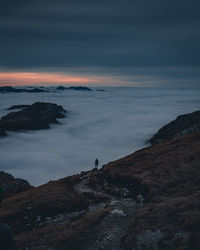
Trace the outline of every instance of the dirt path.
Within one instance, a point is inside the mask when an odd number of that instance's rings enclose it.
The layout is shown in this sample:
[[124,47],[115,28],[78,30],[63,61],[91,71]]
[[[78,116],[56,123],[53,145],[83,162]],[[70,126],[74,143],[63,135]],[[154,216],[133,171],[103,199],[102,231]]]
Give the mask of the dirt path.
[[[139,206],[136,201],[132,198],[122,198],[117,196],[109,195],[110,199],[108,202],[95,205],[93,205],[89,208],[93,211],[97,211],[103,208],[108,208],[110,212],[98,223],[92,228],[92,231],[88,231],[84,233],[85,242],[82,246],[82,250],[120,250],[120,243],[123,236],[125,235],[129,228],[129,224],[131,219]],[[83,176],[81,180],[75,187],[76,192],[92,192],[98,194],[102,194],[103,190],[97,191],[88,186],[89,182],[90,174],[86,174],[88,175]],[[115,188],[118,189],[118,187]],[[128,192],[128,190],[125,191]]]

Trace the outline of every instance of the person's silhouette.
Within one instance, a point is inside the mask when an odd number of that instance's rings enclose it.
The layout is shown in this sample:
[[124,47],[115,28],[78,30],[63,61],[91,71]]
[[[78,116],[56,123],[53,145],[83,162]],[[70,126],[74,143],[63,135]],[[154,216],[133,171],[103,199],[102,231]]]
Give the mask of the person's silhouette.
[[96,169],[97,168],[99,163],[98,159],[96,157],[95,164]]

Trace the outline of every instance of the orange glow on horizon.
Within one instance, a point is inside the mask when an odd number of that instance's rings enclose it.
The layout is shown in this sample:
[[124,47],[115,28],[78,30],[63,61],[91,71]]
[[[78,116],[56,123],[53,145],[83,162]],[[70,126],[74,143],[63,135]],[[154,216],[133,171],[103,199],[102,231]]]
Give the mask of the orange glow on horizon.
[[25,85],[38,85],[42,84],[45,85],[49,85],[56,84],[54,85],[65,83],[82,84],[86,84],[91,82],[93,80],[86,77],[82,77],[72,76],[66,74],[52,73],[42,73],[22,72],[0,72],[0,82],[1,84],[20,85],[20,86]]
[[110,86],[123,85],[123,82],[119,79],[112,76],[82,76],[84,77],[69,74],[65,73],[59,73],[37,72],[0,72],[0,85],[3,86],[7,85],[16,86],[21,86],[42,85],[46,86],[53,85],[71,84],[76,85],[82,85],[99,86],[97,85],[106,86]]

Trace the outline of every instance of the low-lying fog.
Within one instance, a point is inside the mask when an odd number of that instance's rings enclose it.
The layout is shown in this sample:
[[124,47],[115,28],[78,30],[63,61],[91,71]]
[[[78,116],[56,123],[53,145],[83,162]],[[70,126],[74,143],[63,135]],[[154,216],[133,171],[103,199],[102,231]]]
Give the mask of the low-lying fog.
[[37,101],[41,101],[50,102],[62,105],[68,112],[66,118],[60,119],[61,125],[51,125],[51,129],[47,130],[20,132],[9,132],[9,136],[5,138],[0,138],[0,169],[10,173],[16,177],[25,179],[34,185],[39,185],[48,181],[74,174],[84,170],[88,170],[93,168],[95,159],[98,158],[101,166],[111,161],[116,160],[129,154],[142,147],[146,146],[145,142],[164,125],[174,119],[178,115],[194,111],[200,109],[199,89],[165,89],[143,88],[104,88],[106,92],[100,92],[95,89],[92,92],[68,90],[55,93],[8,93],[0,94],[0,115],[1,117],[7,113],[6,109],[12,105],[19,104],[31,104]]

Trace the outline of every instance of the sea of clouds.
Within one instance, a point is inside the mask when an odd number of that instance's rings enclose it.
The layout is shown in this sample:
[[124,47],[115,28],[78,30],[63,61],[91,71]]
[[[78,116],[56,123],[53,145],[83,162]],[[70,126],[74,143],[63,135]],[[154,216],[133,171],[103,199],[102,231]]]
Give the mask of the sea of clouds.
[[200,99],[199,97],[200,89],[197,88],[193,89],[186,88],[182,89],[156,88],[105,88],[105,92],[96,91],[96,88],[92,92],[68,90],[66,91],[46,93],[8,93],[0,94],[0,117],[8,113],[6,109],[12,105],[21,104],[31,104],[37,101],[42,101],[55,103],[63,106],[68,112],[66,118],[59,120],[61,125],[55,124],[51,125],[51,129],[35,131],[9,132],[9,136],[5,138],[0,138],[0,169],[12,174],[16,177],[26,179],[33,185],[39,185],[43,183],[93,168],[95,159],[98,158],[101,166],[111,161],[116,160],[129,154],[147,145],[146,141],[164,125],[174,119],[179,115],[200,109]]

